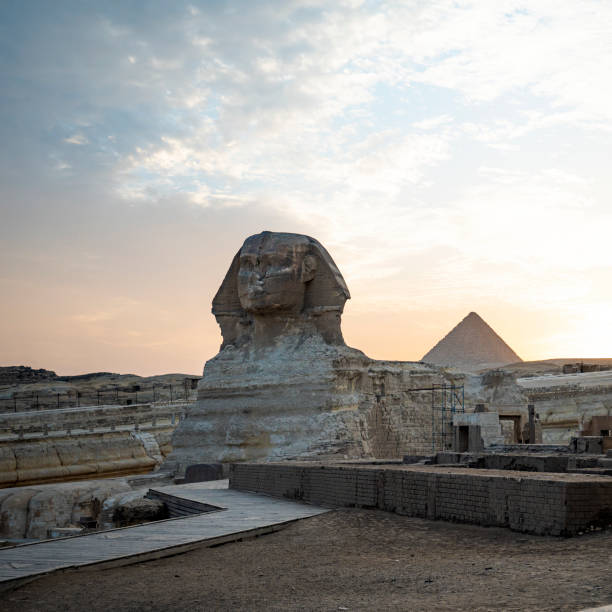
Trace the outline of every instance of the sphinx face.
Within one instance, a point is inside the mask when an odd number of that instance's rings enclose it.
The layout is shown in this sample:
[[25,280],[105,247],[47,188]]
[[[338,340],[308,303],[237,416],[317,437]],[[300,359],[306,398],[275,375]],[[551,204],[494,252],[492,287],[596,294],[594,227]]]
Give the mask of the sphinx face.
[[269,234],[260,235],[247,239],[240,252],[238,278],[238,294],[241,306],[245,311],[257,314],[282,312],[287,313],[299,313],[303,307],[306,282],[314,277],[314,260],[308,253],[308,243],[299,236],[288,236]]

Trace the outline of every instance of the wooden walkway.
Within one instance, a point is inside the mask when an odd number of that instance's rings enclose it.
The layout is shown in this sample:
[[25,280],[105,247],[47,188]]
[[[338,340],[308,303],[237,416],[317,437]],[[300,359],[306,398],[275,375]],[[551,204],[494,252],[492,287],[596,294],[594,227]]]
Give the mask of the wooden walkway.
[[[217,507],[219,510],[206,513],[80,536],[44,541],[0,550],[0,592],[54,571],[90,567],[97,568],[121,565],[169,556],[201,546],[209,546],[275,531],[294,521],[329,511],[328,509],[273,498],[261,495],[219,488],[219,483],[193,483],[155,489],[164,494]],[[227,487],[227,481],[222,481],[222,486]]]

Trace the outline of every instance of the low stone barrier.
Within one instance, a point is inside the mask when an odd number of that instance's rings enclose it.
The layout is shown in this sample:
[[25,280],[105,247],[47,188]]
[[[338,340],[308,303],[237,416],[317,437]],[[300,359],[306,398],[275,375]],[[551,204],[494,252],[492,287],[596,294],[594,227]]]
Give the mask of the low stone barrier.
[[235,463],[230,467],[230,488],[267,494],[330,507],[351,507],[376,508],[410,516],[506,527],[518,531],[543,535],[574,535],[591,528],[612,525],[612,478],[571,474],[550,474],[420,466],[345,464],[325,464],[310,462],[288,462],[284,463]]

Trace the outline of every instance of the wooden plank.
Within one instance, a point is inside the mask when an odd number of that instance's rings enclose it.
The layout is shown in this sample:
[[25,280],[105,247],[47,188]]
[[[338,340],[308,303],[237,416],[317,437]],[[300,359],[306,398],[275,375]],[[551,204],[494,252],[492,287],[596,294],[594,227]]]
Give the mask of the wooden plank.
[[248,493],[203,487],[201,482],[154,490],[174,500],[200,503],[215,507],[215,511],[104,532],[27,544],[11,548],[0,549],[0,590],[11,588],[49,572],[80,568],[94,569],[128,564],[177,554],[202,546],[210,546],[275,531],[299,519],[329,511],[325,509]]

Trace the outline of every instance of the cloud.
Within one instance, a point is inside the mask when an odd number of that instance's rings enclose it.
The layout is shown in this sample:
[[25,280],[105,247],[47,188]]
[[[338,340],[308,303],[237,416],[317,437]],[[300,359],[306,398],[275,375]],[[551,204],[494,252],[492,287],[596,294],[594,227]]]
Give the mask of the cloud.
[[87,139],[83,134],[79,133],[75,133],[75,134],[65,139],[65,142],[73,144],[80,145],[88,144],[89,141]]
[[[432,302],[502,298],[514,304],[523,299],[540,308],[565,301],[603,300],[602,290],[593,291],[588,279],[592,262],[609,265],[606,228],[610,226],[608,153],[611,143],[612,8],[604,3],[539,0],[527,4],[512,0],[496,2],[320,2],[316,1],[95,3],[5,3],[0,10],[7,29],[0,59],[3,92],[0,165],[3,248],[17,264],[3,277],[40,277],[35,265],[20,255],[35,253],[53,279],[76,286],[103,275],[109,295],[116,295],[112,276],[133,269],[144,272],[156,241],[176,241],[163,252],[181,269],[182,236],[200,230],[202,245],[216,245],[215,258],[230,257],[248,230],[277,229],[312,232],[329,247],[365,307],[420,309]],[[114,310],[104,307],[80,310],[80,324],[112,323]],[[77,252],[97,256],[95,270]]]

